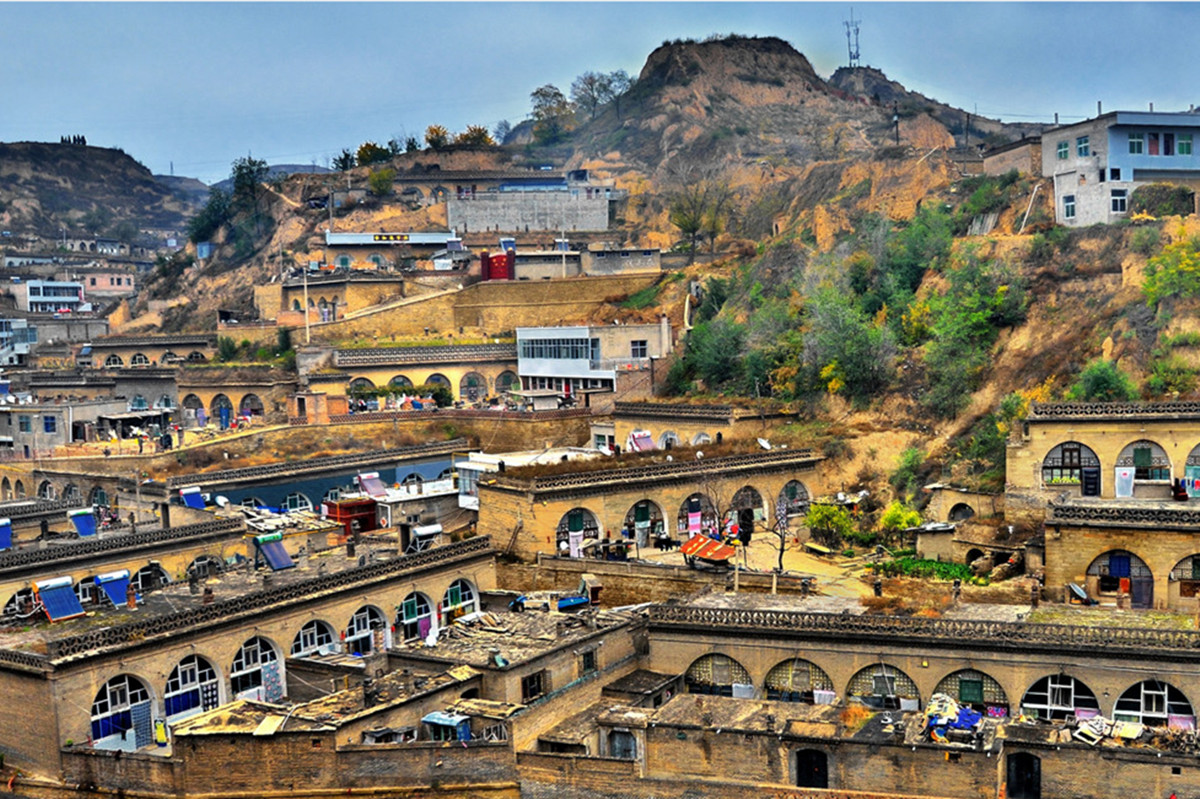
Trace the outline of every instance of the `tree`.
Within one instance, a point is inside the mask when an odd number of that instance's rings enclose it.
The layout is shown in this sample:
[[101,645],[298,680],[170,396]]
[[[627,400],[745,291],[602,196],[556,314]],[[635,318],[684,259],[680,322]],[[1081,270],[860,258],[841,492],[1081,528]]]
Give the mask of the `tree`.
[[110,225],[112,220],[112,214],[107,207],[98,206],[87,212],[81,217],[80,222],[87,231],[93,235],[95,235]]
[[486,126],[478,125],[469,125],[466,130],[456,135],[454,140],[454,144],[459,145],[479,147],[494,147],[496,144]]
[[576,78],[571,86],[571,99],[577,106],[588,109],[591,119],[595,119],[597,107],[608,101],[611,95],[609,76],[601,73],[587,71]]
[[218,188],[210,189],[208,200],[204,208],[195,216],[190,219],[187,227],[189,239],[194,243],[198,243],[210,240],[215,233],[230,220],[231,212],[231,204],[230,195]]
[[429,148],[435,151],[443,149],[447,144],[449,140],[449,132],[444,126],[436,124],[431,124],[426,130],[424,135],[425,141]]
[[371,192],[377,196],[382,197],[391,193],[393,189],[393,184],[396,174],[396,170],[391,168],[386,168],[381,170],[373,171],[368,178],[368,182]]
[[531,93],[534,138],[540,144],[554,144],[574,127],[574,106],[558,88],[550,84],[546,84]]
[[913,528],[921,524],[922,520],[919,512],[906,505],[898,500],[894,500],[885,510],[880,520],[880,526],[889,537],[893,537],[904,530]]
[[815,504],[810,506],[805,518],[805,523],[814,539],[828,547],[837,547],[843,537],[852,532],[854,528],[853,522],[847,512],[843,507],[835,505],[821,505]]
[[233,190],[232,199],[233,206],[237,211],[253,214],[256,235],[261,235],[260,197],[262,184],[270,172],[266,161],[248,156],[234,161],[232,167]]
[[411,136],[411,135],[406,138],[404,148],[406,153],[414,153],[420,151],[420,143],[416,136]]
[[713,241],[723,228],[732,206],[734,195],[727,178],[713,170],[686,165],[674,174],[673,181],[676,187],[667,194],[669,222],[678,228],[689,244],[690,262],[694,263],[698,240],[702,234],[710,234]]
[[356,158],[358,166],[365,166],[390,160],[391,154],[388,149],[378,146],[374,141],[366,141],[358,147],[356,154]]
[[614,108],[616,112],[618,121],[621,121],[621,100],[632,88],[635,82],[625,70],[620,69],[610,73],[607,77],[610,100],[614,103]]
[[415,394],[423,397],[427,396],[432,397],[439,407],[447,407],[453,405],[453,395],[449,387],[440,383],[426,383],[419,386],[414,389]]
[[501,119],[495,126],[493,130],[493,134],[495,141],[499,144],[503,144],[505,140],[510,135],[512,128],[510,122],[506,119]]
[[333,168],[339,171],[348,171],[356,166],[356,161],[355,154],[348,149],[343,149],[340,154],[333,159],[332,164]]
[[797,394],[816,394],[823,391],[833,394],[842,393],[856,401],[864,402],[885,389],[890,383],[893,372],[892,364],[896,349],[890,333],[886,327],[870,319],[857,308],[852,297],[836,288],[828,286],[820,289],[810,297],[807,309],[808,330],[803,337],[802,367],[797,377]]
[[139,235],[140,231],[137,225],[131,220],[126,219],[119,222],[109,230],[109,235],[126,244],[132,244]]

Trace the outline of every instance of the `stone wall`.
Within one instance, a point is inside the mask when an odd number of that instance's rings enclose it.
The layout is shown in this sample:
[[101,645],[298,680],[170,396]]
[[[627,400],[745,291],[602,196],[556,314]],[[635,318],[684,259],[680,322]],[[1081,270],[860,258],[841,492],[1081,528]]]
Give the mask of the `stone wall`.
[[515,192],[480,193],[469,199],[449,198],[447,205],[448,227],[465,232],[488,230],[521,234],[544,231],[605,231],[608,227],[609,201],[601,192],[593,197],[567,192]]

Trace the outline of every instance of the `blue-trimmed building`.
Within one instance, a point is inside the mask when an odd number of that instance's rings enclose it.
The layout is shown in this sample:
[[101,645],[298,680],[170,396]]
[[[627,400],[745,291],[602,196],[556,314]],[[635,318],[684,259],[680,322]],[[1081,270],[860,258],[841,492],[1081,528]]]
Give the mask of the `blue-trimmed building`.
[[1129,198],[1138,186],[1156,182],[1167,182],[1200,189],[1200,112],[1175,113],[1116,111],[1082,122],[1050,129],[1042,135],[1042,173],[1053,179],[1056,221],[1060,224],[1076,227],[1113,222],[1129,217]]

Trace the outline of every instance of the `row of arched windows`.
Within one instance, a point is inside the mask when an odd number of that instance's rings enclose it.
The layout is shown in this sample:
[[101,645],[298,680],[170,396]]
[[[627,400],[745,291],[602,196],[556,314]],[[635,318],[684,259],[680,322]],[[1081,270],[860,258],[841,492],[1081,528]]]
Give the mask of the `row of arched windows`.
[[[489,380],[480,372],[469,372],[463,376],[458,385],[458,396],[468,401],[476,401],[482,399],[491,393],[498,394],[506,393],[519,384],[519,379],[516,373],[510,370],[505,370],[496,377],[493,384],[495,391],[489,391]],[[387,387],[398,390],[398,392],[414,388],[414,381],[406,375],[400,374],[390,378]],[[376,388],[374,382],[365,377],[357,377],[350,381],[348,388],[351,393],[369,390]],[[453,389],[452,380],[440,373],[433,373],[421,382],[430,385],[440,385]]]
[[[191,351],[185,356],[181,356],[171,351],[164,351],[157,363],[144,353],[137,352],[130,356],[129,365],[133,367],[149,367],[161,362],[164,366],[185,361],[190,362],[206,362],[208,357],[199,351]],[[110,353],[104,360],[103,366],[109,368],[118,368],[126,366],[124,359],[116,353]]]
[[[238,415],[242,416],[261,417],[265,412],[265,406],[262,400],[257,394],[248,393],[243,395],[237,406]],[[209,416],[215,417],[219,416],[222,408],[232,412],[235,406],[232,400],[227,395],[220,393],[213,397],[207,410]],[[187,411],[191,411],[193,415],[205,407],[202,399],[197,394],[187,394],[180,405]]]
[[226,670],[227,683],[223,683],[218,665],[202,654],[189,654],[180,660],[161,687],[162,709],[155,708],[152,684],[133,674],[120,674],[107,681],[96,694],[90,710],[91,738],[97,748],[134,749],[151,744],[153,738],[152,719],[161,718],[170,723],[215,707],[233,698],[249,698],[272,702],[279,701],[286,693],[285,657],[302,657],[322,652],[345,651],[354,654],[369,654],[377,648],[390,646],[393,633],[406,640],[424,636],[464,614],[479,610],[477,590],[468,580],[458,579],[448,587],[436,612],[427,595],[420,592],[409,594],[398,608],[393,627],[389,627],[383,610],[368,604],[354,612],[340,634],[327,621],[312,618],[299,629],[286,653],[268,636],[255,635],[239,646]]
[[[1189,494],[1200,497],[1200,444],[1193,448],[1187,456],[1182,475],[1177,473],[1165,449],[1155,441],[1143,439],[1128,443],[1119,453],[1114,463],[1109,464],[1114,485],[1114,494],[1118,497],[1133,497],[1136,485],[1168,482],[1177,477],[1186,478]],[[1083,496],[1101,496],[1104,466],[1094,450],[1081,442],[1069,441],[1057,444],[1043,458],[1041,466],[1042,485],[1047,488],[1077,486]]]
[[[1062,672],[1040,678],[1028,687],[1017,708],[1012,708],[1003,687],[992,676],[975,669],[963,669],[944,676],[933,690],[995,718],[1005,718],[1018,709],[1027,715],[1049,720],[1062,720],[1070,716],[1081,719],[1102,714],[1103,710],[1096,695],[1083,681]],[[754,685],[748,672],[739,662],[721,653],[706,654],[691,664],[684,676],[688,692],[706,694],[820,704],[831,704],[836,701],[835,688],[830,676],[814,662],[799,658],[782,661],[767,673],[761,691]],[[1117,720],[1184,729],[1195,728],[1195,711],[1186,696],[1176,687],[1160,679],[1147,679],[1131,685],[1114,702],[1110,716]],[[884,662],[861,669],[848,681],[845,697],[878,708],[918,709],[922,698],[916,684],[905,672]]]
[[752,532],[759,524],[769,528],[806,512],[810,497],[807,487],[802,482],[794,480],[786,484],[775,499],[774,507],[768,508],[762,494],[752,486],[745,485],[733,494],[723,519],[718,520],[715,505],[706,493],[696,492],[683,501],[674,514],[674,532],[670,527],[670,517],[660,504],[648,498],[634,503],[627,511],[619,527],[614,527],[610,521],[608,529],[593,511],[584,507],[572,508],[560,518],[556,529],[557,543],[569,542],[571,533],[582,533],[584,538],[601,538],[606,530],[626,530],[644,546],[648,536],[671,534],[687,535],[712,531],[720,524],[736,521],[740,528]]

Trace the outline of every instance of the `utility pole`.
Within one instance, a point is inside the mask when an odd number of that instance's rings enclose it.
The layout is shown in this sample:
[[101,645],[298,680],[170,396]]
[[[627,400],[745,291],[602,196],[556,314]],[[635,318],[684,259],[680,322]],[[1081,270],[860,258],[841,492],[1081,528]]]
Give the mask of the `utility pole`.
[[899,124],[898,105],[894,101],[893,108],[893,120],[895,140],[896,145],[899,145],[900,141],[899,132]]
[[307,263],[304,268],[304,276],[303,281],[304,291],[303,310],[305,318],[305,341],[306,345],[311,343],[310,330],[310,315],[308,285],[308,278],[309,266]]

